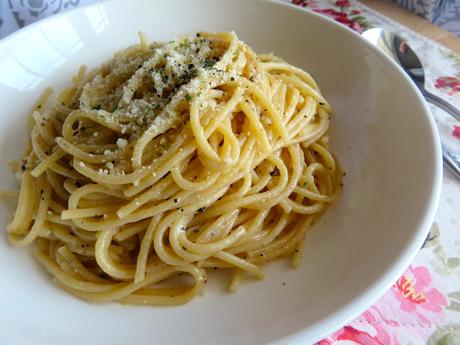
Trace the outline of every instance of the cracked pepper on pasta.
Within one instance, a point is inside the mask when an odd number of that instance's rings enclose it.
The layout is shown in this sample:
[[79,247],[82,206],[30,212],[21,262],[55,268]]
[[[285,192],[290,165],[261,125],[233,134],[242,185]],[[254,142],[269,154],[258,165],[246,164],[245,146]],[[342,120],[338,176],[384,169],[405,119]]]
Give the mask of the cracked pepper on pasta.
[[30,116],[30,144],[16,172],[21,184],[17,209],[8,227],[9,239],[14,245],[23,246],[35,243],[35,256],[59,285],[78,297],[95,302],[117,301],[135,304],[170,305],[185,303],[197,295],[205,287],[207,269],[219,268],[229,272],[229,290],[234,292],[246,274],[264,278],[263,264],[278,258],[292,257],[294,267],[299,265],[307,229],[335,198],[341,184],[341,173],[334,155],[328,150],[328,132],[331,109],[310,74],[273,55],[258,55],[232,32],[220,33],[202,33],[181,37],[166,43],[149,42],[141,34],[141,43],[115,53],[111,60],[89,73],[83,66],[70,85],[53,98],[49,88],[39,100]]

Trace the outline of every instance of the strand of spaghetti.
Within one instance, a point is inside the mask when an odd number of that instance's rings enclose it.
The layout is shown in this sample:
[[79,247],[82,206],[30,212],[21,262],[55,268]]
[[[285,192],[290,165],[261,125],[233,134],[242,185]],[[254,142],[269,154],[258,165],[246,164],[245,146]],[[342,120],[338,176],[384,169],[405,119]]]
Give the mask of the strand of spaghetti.
[[137,283],[145,279],[145,273],[148,256],[150,248],[152,244],[153,234],[161,218],[161,215],[156,215],[158,216],[153,217],[148,227],[142,240],[141,245],[137,259],[136,266],[136,270],[134,278],[134,283]]
[[79,172],[75,172],[71,167],[67,167],[62,165],[57,162],[50,162],[49,166],[49,170],[51,170],[57,174],[62,176],[76,180],[78,180],[82,178],[83,177],[77,173]]
[[190,111],[190,121],[191,127],[193,131],[194,136],[200,150],[204,154],[209,158],[216,160],[219,160],[218,156],[210,146],[207,139],[211,134],[217,128],[219,124],[237,105],[241,99],[243,94],[242,88],[237,88],[233,94],[231,99],[226,103],[224,108],[220,111],[218,115],[214,120],[208,127],[204,129],[200,124],[199,119],[199,104],[196,100],[192,103]]
[[282,216],[279,219],[276,225],[270,230],[266,236],[259,238],[240,246],[234,248],[230,248],[228,251],[233,254],[238,254],[242,252],[246,252],[256,250],[262,248],[276,240],[280,235],[285,228],[289,221],[289,214],[283,212]]
[[218,232],[221,230],[226,233],[230,231],[233,227],[237,219],[237,217],[240,211],[237,209],[221,215],[214,221],[207,226],[202,228],[195,240],[196,243],[204,243],[209,242],[212,238],[217,239],[225,238]]
[[112,150],[110,154],[95,154],[86,152],[82,150],[75,145],[60,137],[56,137],[55,140],[57,144],[61,149],[61,150],[66,152],[74,157],[75,157],[88,163],[105,163],[111,161],[115,159],[119,159],[120,153],[119,151],[113,152]]
[[[133,200],[127,204],[119,208],[117,214],[119,218],[124,218],[130,214],[137,209],[144,205],[145,203],[157,200],[161,200],[161,195],[167,187],[172,185],[171,177],[167,177],[155,185],[151,187],[148,191],[138,196]],[[176,196],[175,203],[177,204],[182,200]],[[184,193],[181,197],[186,198],[188,193]]]
[[51,194],[51,188],[46,182],[45,184],[45,179],[41,177],[38,182],[40,190],[34,194],[37,194],[35,203],[38,204],[35,217],[33,224],[28,233],[23,236],[17,235],[13,232],[9,232],[9,238],[12,243],[17,246],[25,246],[32,243],[38,236],[41,229],[45,221],[48,209],[48,205],[50,200]]
[[289,72],[298,76],[305,82],[310,85],[313,89],[319,92],[319,90],[318,86],[313,78],[310,74],[299,68],[288,64],[287,63],[273,62],[264,62],[263,64],[263,68],[267,71],[275,70],[280,71],[284,71]]
[[106,292],[112,290],[116,287],[120,286],[127,285],[127,283],[118,283],[110,284],[89,282],[78,280],[70,276],[64,272],[45,254],[42,251],[38,250],[35,254],[36,257],[48,271],[54,275],[59,281],[70,288],[75,289],[91,292]]
[[39,134],[44,141],[49,145],[53,145],[54,143],[54,136],[52,132],[49,128],[49,122],[44,119],[42,115],[39,111],[35,111],[31,114],[35,122],[36,123],[35,128],[37,128]]
[[232,231],[230,235],[220,240],[214,242],[208,243],[195,243],[187,239],[185,232],[180,233],[179,236],[180,243],[189,251],[199,254],[211,254],[225,249],[230,246],[237,241],[246,234],[246,230],[243,226],[239,226],[239,227]]
[[111,204],[113,205],[88,208],[84,208],[76,210],[66,210],[61,213],[61,218],[64,220],[73,219],[77,218],[92,217],[106,215],[107,213],[116,212],[119,208],[120,204]]
[[35,203],[35,199],[34,197],[36,186],[30,172],[26,171],[22,176],[22,181],[20,190],[19,195],[18,204],[12,221],[8,224],[7,229],[8,232],[20,235],[26,233],[32,221],[33,215],[33,211]]
[[266,278],[265,277],[265,273],[262,269],[255,265],[234,255],[231,254],[224,251],[219,251],[221,252],[214,253],[213,256],[229,263],[236,267],[240,268],[241,270],[249,272],[253,274],[260,279]]
[[266,112],[271,119],[272,120],[274,129],[278,132],[282,139],[286,140],[288,137],[288,133],[282,118],[277,112],[274,107],[272,103],[262,92],[255,84],[245,80],[244,84],[247,88],[248,92],[250,92],[254,97],[260,101],[262,107],[267,110]]
[[28,121],[28,125],[29,131],[34,126],[34,122],[33,113],[42,109],[45,103],[53,92],[53,87],[49,87],[44,90],[39,98],[35,103],[29,115]]
[[240,283],[241,277],[241,270],[237,268],[235,268],[233,273],[232,276],[231,281],[228,288],[228,291],[234,293],[236,292]]
[[35,167],[31,172],[32,176],[37,178],[49,168],[51,164],[56,162],[62,158],[66,153],[65,151],[58,149],[45,159],[40,161],[41,162],[37,165]]
[[119,241],[123,241],[147,229],[149,222],[150,224],[150,219],[147,219],[142,221],[134,223],[133,225],[127,224],[127,227],[123,229],[118,231],[114,236],[115,240]]
[[135,273],[135,267],[132,265],[116,265],[110,257],[108,253],[109,251],[109,247],[112,241],[113,234],[113,230],[109,229],[108,230],[104,230],[99,233],[98,238],[96,242],[94,255],[99,266],[106,274],[117,279],[124,280],[129,280],[133,278]]
[[238,105],[248,118],[250,121],[253,134],[258,142],[261,148],[263,153],[268,154],[270,151],[270,145],[267,138],[265,130],[262,124],[259,120],[257,115],[252,107],[246,102],[243,102]]
[[174,166],[171,171],[171,175],[176,185],[180,188],[185,190],[194,191],[198,191],[206,189],[213,185],[216,181],[221,175],[220,173],[206,174],[206,178],[201,181],[197,182],[192,182],[186,179],[180,172],[178,166]]
[[300,266],[300,262],[303,254],[305,241],[305,237],[299,241],[295,247],[294,252],[292,259],[291,264],[293,268],[297,268]]
[[184,230],[183,230],[193,214],[188,214],[182,215],[176,215],[176,216],[171,225],[169,229],[169,235],[167,239],[169,242],[171,248],[179,260],[183,260],[186,262],[195,262],[203,260],[209,256],[208,254],[195,253],[182,246],[181,243],[180,237]]
[[319,92],[314,89],[309,85],[301,80],[301,79],[296,77],[283,75],[279,75],[279,76],[283,81],[296,87],[300,90],[299,91],[312,97],[318,101],[320,103],[322,103],[322,105],[327,111],[331,111],[331,109],[327,101]]
[[61,180],[55,172],[50,169],[46,169],[46,177],[48,182],[51,186],[55,194],[59,199],[67,201],[69,197],[69,193],[64,189]]

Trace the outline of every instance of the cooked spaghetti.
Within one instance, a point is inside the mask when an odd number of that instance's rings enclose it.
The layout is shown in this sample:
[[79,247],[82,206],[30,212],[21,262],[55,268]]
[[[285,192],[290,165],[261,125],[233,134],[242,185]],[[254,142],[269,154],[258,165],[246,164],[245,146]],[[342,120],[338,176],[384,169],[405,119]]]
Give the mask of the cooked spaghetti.
[[52,98],[50,89],[39,99],[30,117],[30,143],[17,172],[21,185],[16,212],[8,227],[10,242],[20,247],[36,242],[35,256],[58,284],[76,296],[95,302],[117,301],[135,304],[170,305],[185,303],[201,292],[207,281],[206,270],[219,268],[230,272],[229,291],[235,291],[245,274],[264,278],[263,264],[281,257],[292,257],[294,267],[299,265],[307,229],[335,198],[340,185],[341,175],[336,160],[329,150],[327,133],[331,109],[310,74],[272,55],[258,55],[233,33],[200,33],[164,43],[150,43],[141,34],[141,42],[115,54],[111,60],[91,72],[82,67],[70,86]]

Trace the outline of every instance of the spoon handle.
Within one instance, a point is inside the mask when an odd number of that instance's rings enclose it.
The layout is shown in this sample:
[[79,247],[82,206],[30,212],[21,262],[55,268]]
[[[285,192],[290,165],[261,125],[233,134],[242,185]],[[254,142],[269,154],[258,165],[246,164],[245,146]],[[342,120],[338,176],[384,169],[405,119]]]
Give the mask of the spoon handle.
[[[424,94],[426,100],[436,106],[443,110],[453,117],[458,121],[460,121],[460,111],[454,107],[449,103],[441,98],[431,93],[424,89],[422,93]],[[460,156],[458,155],[451,149],[448,146],[441,142],[443,156],[443,160],[445,164],[451,171],[456,177],[460,178]]]
[[450,148],[443,143],[441,143],[443,158],[445,164],[451,171],[456,177],[460,178],[460,159],[459,155],[455,154]]
[[458,121],[460,121],[460,110],[457,109],[448,102],[437,96],[429,92],[424,89],[422,92],[424,95],[427,101],[440,108],[452,116]]

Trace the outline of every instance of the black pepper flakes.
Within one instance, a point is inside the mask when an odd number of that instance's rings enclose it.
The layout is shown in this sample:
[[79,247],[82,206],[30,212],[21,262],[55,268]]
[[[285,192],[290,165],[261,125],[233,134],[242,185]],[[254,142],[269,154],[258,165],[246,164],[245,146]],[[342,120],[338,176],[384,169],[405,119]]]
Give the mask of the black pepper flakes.
[[175,202],[173,203],[177,203],[178,201],[176,197],[173,201]]
[[197,212],[203,213],[205,209],[205,207],[202,207],[198,209]]

